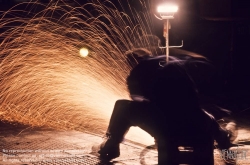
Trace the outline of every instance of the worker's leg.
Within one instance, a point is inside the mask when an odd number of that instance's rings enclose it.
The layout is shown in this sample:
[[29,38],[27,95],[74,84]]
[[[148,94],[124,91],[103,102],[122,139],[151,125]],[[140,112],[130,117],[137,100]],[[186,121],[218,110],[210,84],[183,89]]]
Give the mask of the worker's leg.
[[154,132],[157,131],[156,126],[155,116],[153,112],[152,105],[148,102],[141,101],[143,102],[141,102],[125,100],[118,100],[115,104],[110,120],[110,121],[106,134],[107,137],[101,145],[99,150],[100,156],[103,159],[110,160],[119,156],[120,155],[119,146],[127,132],[131,126],[138,126],[153,136]]

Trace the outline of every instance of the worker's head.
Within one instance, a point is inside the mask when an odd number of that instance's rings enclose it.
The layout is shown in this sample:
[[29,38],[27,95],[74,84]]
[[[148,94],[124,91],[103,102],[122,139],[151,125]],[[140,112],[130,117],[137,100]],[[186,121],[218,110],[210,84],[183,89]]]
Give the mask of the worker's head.
[[146,49],[142,48],[136,48],[138,49],[134,49],[130,51],[127,51],[125,54],[125,55],[127,59],[128,64],[132,67],[130,68],[133,68],[142,60],[148,57],[152,56],[150,51]]
[[197,97],[196,95],[197,93],[195,86],[191,78],[187,72],[184,63],[177,60],[171,59],[170,62],[164,65],[160,65],[160,62],[164,60],[166,56],[160,56],[156,57],[153,57],[142,60],[131,72],[127,80],[128,88],[131,95],[140,95],[152,101],[161,102],[171,101],[171,103],[180,101],[182,102],[186,100],[188,101],[194,102]]

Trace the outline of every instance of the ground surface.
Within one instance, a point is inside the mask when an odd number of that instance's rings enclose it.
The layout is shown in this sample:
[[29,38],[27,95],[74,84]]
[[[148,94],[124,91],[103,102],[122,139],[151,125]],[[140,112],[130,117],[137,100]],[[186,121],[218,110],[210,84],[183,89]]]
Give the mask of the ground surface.
[[[137,138],[142,140],[133,140],[132,142],[128,135],[125,140],[121,145],[121,156],[110,163],[100,162],[93,150],[92,146],[102,142],[102,135],[98,135],[86,132],[70,131],[61,131],[48,128],[32,128],[18,124],[13,125],[5,122],[0,122],[0,165],[14,164],[17,165],[23,165],[27,164],[32,165],[47,165],[51,164],[60,165],[72,164],[95,165],[115,164],[128,165],[157,165],[157,151],[153,149],[147,149],[148,144],[143,141],[144,137]],[[233,148],[238,150],[237,159],[237,165],[250,165],[250,123],[248,115],[243,115],[234,118],[237,122],[239,127],[236,142],[238,146]],[[214,150],[215,158],[215,164],[222,165],[221,154],[218,150]]]

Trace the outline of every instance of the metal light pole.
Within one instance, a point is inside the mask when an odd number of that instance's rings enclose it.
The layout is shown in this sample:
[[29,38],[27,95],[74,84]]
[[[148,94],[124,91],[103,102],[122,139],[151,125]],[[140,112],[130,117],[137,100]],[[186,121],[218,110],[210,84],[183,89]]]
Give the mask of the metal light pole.
[[170,30],[169,23],[170,25],[169,19],[166,19],[164,23],[164,30],[163,34],[164,32],[163,36],[165,37],[165,43],[166,45],[165,44],[166,48],[166,61],[168,64],[169,56],[169,28]]
[[161,48],[165,48],[166,50],[166,63],[168,63],[169,59],[169,48],[177,47],[181,47],[183,46],[183,42],[182,40],[182,45],[178,46],[169,46],[169,37],[170,21],[168,20],[173,19],[174,19],[174,15],[178,10],[178,6],[177,6],[173,4],[164,4],[160,6],[158,6],[157,10],[160,14],[161,18],[160,19],[164,21],[164,30],[163,35],[165,38],[165,45],[166,43],[165,47],[159,47]]

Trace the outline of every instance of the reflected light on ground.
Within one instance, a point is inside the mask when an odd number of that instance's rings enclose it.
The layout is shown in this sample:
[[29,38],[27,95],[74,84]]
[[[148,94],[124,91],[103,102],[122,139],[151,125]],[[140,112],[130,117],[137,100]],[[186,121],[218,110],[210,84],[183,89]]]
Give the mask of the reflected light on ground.
[[149,134],[143,130],[138,127],[131,127],[125,138],[131,140],[142,144],[148,146],[152,145],[156,142],[154,142],[154,138]]

